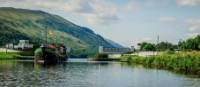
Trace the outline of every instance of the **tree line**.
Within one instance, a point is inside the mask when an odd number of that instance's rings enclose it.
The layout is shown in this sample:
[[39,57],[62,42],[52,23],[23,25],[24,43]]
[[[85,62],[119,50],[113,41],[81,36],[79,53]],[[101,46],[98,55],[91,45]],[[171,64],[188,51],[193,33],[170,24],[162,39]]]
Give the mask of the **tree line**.
[[186,39],[188,40],[181,41],[180,40],[178,44],[174,44],[169,42],[160,42],[156,44],[147,42],[138,43],[138,46],[141,48],[138,50],[145,51],[164,51],[168,50],[173,51],[177,50],[184,51],[191,50],[195,50],[199,51],[200,49],[200,35],[195,36],[197,37]]

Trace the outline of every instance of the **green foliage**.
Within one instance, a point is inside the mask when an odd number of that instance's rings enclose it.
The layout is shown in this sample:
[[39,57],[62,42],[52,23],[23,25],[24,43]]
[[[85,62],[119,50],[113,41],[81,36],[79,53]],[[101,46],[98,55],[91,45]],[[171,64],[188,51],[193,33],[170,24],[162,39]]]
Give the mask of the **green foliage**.
[[108,57],[110,56],[107,54],[96,54],[94,59],[91,60],[100,61],[113,61],[113,59]]
[[0,46],[5,45],[7,43],[15,43],[16,44],[18,40],[23,39],[28,39],[30,38],[25,35],[26,34],[20,33],[20,32],[5,26],[1,26],[1,20],[0,22],[0,32],[1,30],[0,35]]
[[95,58],[100,59],[107,59],[108,58],[108,54],[97,54]]
[[19,52],[19,55],[24,56],[34,56],[34,51],[22,51],[24,52]]
[[17,58],[15,57],[19,55],[18,54],[17,52],[10,52],[6,53],[4,52],[0,52],[0,60],[4,60],[13,59]]
[[200,35],[197,36],[193,38],[189,38],[188,40],[184,41],[180,41],[178,45],[181,50],[200,50]]
[[162,51],[171,50],[172,51],[178,48],[176,47],[178,46],[171,44],[173,43],[165,42],[161,42],[156,45],[157,50]]
[[200,35],[195,36],[197,37],[191,38],[190,38],[184,41],[180,41],[178,44],[178,45],[173,44],[168,42],[161,42],[157,44],[156,45],[152,43],[144,42],[137,44],[140,46],[140,50],[143,51],[156,51],[154,50],[161,51],[173,51],[178,49],[181,50],[190,50],[188,51],[195,50],[200,50]]
[[154,56],[145,57],[133,56],[127,56],[132,58],[128,60],[130,61],[129,62],[140,64],[142,64],[146,66],[149,66],[159,68],[169,69],[171,70],[180,71],[188,73],[200,74],[200,52],[198,51],[194,51],[190,52],[181,52],[172,54],[164,53],[160,55]]
[[137,44],[140,46],[140,50],[143,51],[155,51],[156,49],[156,48],[155,44],[144,42]]

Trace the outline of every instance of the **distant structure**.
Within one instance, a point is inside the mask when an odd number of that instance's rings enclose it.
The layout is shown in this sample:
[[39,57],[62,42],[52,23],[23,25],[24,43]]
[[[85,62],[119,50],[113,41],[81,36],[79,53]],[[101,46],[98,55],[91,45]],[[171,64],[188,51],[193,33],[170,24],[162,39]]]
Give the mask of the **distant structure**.
[[8,43],[7,45],[6,43],[6,48],[9,49],[13,49],[14,48],[14,44],[12,43]]
[[126,53],[131,52],[131,49],[129,48],[106,48],[102,46],[99,46],[99,53],[104,54],[102,53],[109,54],[122,54]]
[[30,45],[29,40],[19,40],[19,41],[18,45],[14,45],[14,49],[19,49],[23,50],[28,49],[32,49],[33,48],[33,44],[31,44]]
[[131,46],[131,51],[134,52],[135,51],[135,47],[133,46]]

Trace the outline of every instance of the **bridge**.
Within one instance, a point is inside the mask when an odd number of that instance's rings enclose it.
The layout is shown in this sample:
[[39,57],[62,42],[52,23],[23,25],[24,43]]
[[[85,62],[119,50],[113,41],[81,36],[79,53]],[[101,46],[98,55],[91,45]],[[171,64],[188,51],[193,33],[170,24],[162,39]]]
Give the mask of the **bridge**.
[[129,48],[106,48],[102,46],[99,46],[99,53],[102,54],[122,54],[130,52],[132,50]]

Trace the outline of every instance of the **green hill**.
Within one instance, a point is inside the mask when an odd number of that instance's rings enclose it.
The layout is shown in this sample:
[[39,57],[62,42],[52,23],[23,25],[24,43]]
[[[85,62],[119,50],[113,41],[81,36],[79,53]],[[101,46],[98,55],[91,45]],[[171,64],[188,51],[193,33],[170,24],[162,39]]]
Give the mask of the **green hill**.
[[59,16],[50,14],[42,11],[19,9],[6,7],[5,7],[0,8],[0,46],[6,45],[4,44],[9,43],[16,43],[21,39],[27,39],[36,44],[41,44],[45,39],[45,32],[46,28],[48,32],[48,42],[51,43],[61,43],[72,48],[73,55],[74,54],[78,54],[82,53],[87,54],[93,54],[98,51],[98,46],[101,45],[107,47],[114,47],[114,46],[99,35],[94,33],[93,31],[88,28],[79,26]]

